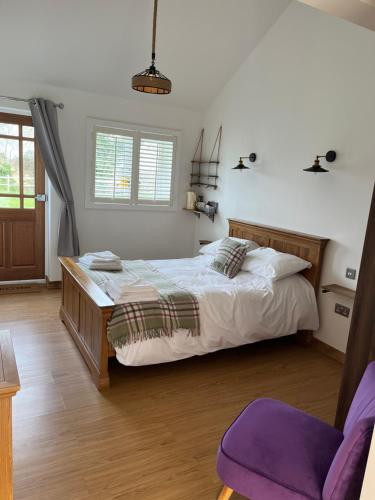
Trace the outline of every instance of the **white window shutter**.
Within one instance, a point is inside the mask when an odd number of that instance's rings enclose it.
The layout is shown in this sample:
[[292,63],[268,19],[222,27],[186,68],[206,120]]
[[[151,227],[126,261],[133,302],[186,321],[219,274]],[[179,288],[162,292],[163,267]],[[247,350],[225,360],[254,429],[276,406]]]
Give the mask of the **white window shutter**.
[[129,201],[131,197],[133,159],[133,149],[134,137],[115,133],[110,133],[103,131],[95,131],[95,171],[94,194],[94,199],[118,202]]
[[139,163],[138,174],[138,202],[155,204],[168,205],[172,205],[172,189],[175,158],[175,137],[170,137],[156,136],[141,134],[140,141]]
[[136,208],[137,206],[141,209],[154,206],[161,208],[174,208],[174,198],[178,133],[166,133],[150,129],[143,130],[135,125],[105,122],[98,120],[92,126],[90,133],[93,140],[90,158],[90,180],[87,185],[87,207],[92,208]]

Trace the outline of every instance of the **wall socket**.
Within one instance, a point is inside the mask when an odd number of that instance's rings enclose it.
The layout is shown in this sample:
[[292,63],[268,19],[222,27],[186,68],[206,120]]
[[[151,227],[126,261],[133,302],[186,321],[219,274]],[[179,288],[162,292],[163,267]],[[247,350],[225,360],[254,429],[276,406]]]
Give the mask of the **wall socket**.
[[338,303],[336,303],[335,306],[335,313],[336,313],[347,318],[349,317],[350,312],[350,308]]
[[346,268],[346,270],[345,277],[349,279],[355,280],[356,276],[356,269],[350,268]]

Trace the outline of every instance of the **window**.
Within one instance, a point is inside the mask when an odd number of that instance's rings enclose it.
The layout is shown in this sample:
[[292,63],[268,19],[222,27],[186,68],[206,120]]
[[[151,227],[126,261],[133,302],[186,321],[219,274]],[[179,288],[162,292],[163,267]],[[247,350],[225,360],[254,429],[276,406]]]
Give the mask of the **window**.
[[4,208],[25,209],[35,209],[35,149],[34,128],[30,117],[6,114],[1,112],[0,117],[0,209]]
[[174,204],[174,185],[176,165],[176,154],[178,134],[176,131],[161,131],[142,127],[113,124],[89,120],[89,140],[91,145],[89,159],[89,187],[85,206],[103,208],[145,208],[149,207],[172,208]]

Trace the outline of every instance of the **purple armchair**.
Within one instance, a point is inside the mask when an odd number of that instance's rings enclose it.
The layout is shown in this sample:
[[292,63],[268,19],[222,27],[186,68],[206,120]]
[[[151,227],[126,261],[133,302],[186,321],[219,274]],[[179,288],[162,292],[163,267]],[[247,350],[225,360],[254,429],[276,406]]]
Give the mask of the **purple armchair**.
[[218,452],[217,471],[225,486],[219,496],[219,500],[228,500],[234,491],[252,500],[359,500],[375,419],[375,361],[368,366],[356,393],[348,415],[343,433],[321,421],[288,405],[272,399],[259,399],[247,406],[225,433]]

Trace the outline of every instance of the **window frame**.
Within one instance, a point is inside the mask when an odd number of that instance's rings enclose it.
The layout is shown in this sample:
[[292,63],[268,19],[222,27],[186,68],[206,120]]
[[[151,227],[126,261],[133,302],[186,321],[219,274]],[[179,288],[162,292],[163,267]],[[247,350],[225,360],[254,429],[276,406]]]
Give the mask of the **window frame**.
[[[91,118],[87,118],[87,133],[86,142],[87,146],[86,171],[86,184],[85,207],[89,209],[122,210],[132,210],[141,211],[145,210],[162,211],[176,211],[178,203],[178,182],[181,148],[181,131],[173,129],[165,129],[135,124]],[[110,199],[107,200],[95,198],[95,169],[96,147],[96,132],[105,132],[112,133],[116,134],[134,137],[131,188],[131,195],[129,201]],[[164,201],[138,200],[138,189],[140,140],[142,136],[163,139],[170,138],[175,144],[174,150],[172,171],[170,203],[166,204]]]
[[[0,108],[0,123],[15,125],[19,129],[17,134],[10,134],[0,133],[0,139],[18,141],[18,175],[19,193],[12,193],[0,192],[0,198],[10,198],[18,200],[20,204],[19,207],[0,207],[0,210],[36,210],[37,206],[35,201],[38,187],[36,181],[37,141],[36,143],[35,128],[33,124],[31,115],[19,112],[14,112],[13,110],[6,108]],[[33,144],[34,182],[34,194],[26,193],[25,195],[25,186],[24,179],[25,175],[24,164],[25,160],[24,155],[24,142]],[[34,129],[34,135],[31,137],[23,134],[23,127],[29,127]],[[25,200],[34,200],[34,206],[30,207],[25,207]]]

